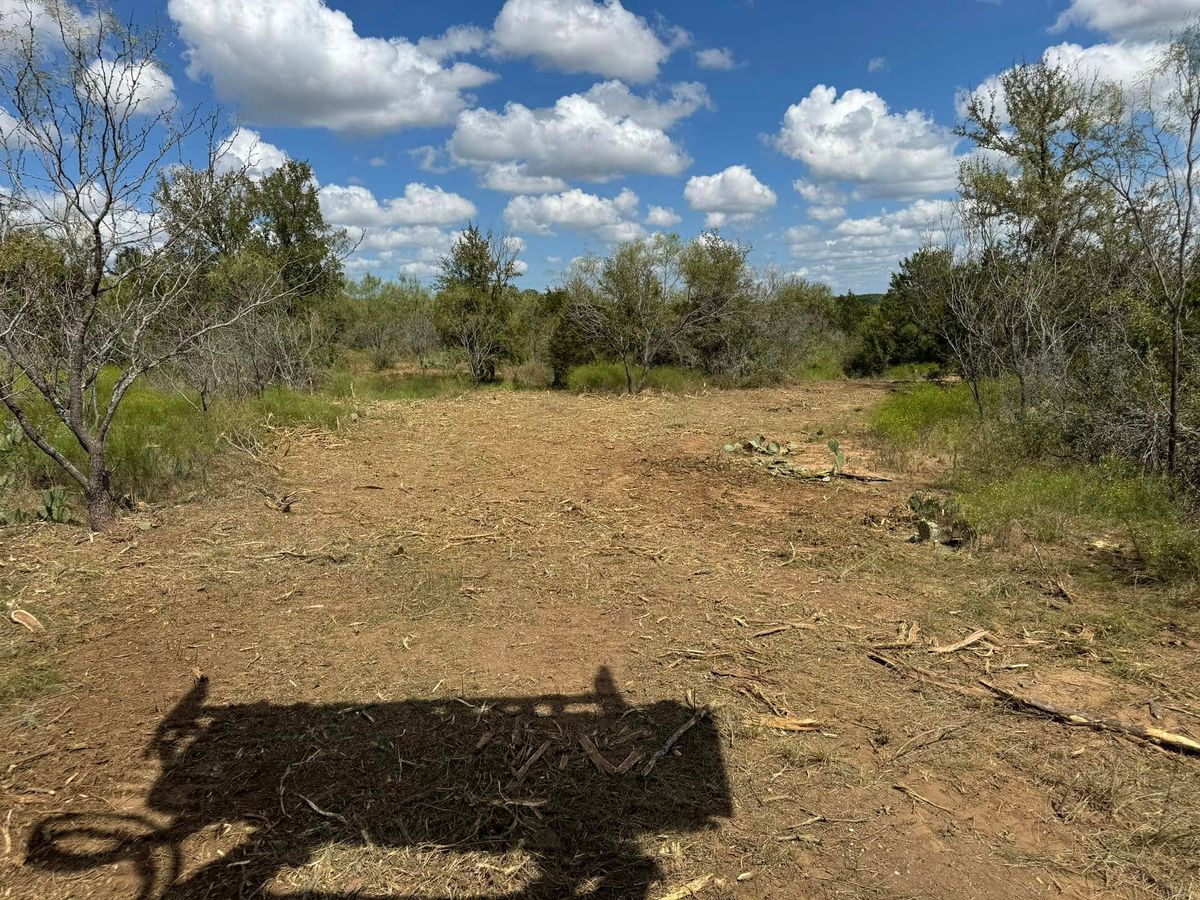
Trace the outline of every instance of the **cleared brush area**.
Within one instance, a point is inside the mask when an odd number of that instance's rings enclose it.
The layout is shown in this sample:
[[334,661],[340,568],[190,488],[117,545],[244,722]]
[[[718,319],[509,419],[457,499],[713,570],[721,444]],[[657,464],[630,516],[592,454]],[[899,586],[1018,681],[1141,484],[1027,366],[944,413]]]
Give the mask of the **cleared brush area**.
[[[879,384],[813,382],[796,388],[632,397],[540,392],[477,392],[426,399],[377,399],[349,432],[306,431],[230,476],[211,498],[138,512],[102,536],[44,523],[0,532],[0,591],[44,630],[3,623],[0,883],[15,897],[755,897],[1065,897],[1190,898],[1199,887],[1200,758],[1108,726],[1070,723],[1000,696],[979,681],[1039,704],[1194,740],[1200,737],[1200,614],[1192,583],[1146,578],[1109,548],[1078,540],[949,546],[915,542],[914,492],[939,493],[945,465],[896,466],[868,422],[889,389]],[[873,475],[891,480],[773,476],[769,457],[724,449],[764,434],[794,471]]]

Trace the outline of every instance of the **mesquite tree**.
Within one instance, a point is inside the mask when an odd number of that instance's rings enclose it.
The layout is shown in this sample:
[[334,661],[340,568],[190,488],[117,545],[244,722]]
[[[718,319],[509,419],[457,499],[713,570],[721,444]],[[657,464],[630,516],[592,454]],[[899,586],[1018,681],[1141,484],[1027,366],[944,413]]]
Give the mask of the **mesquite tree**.
[[0,401],[30,439],[80,486],[91,527],[104,530],[116,520],[107,449],[114,419],[127,392],[140,376],[189,349],[209,334],[282,297],[294,289],[263,264],[252,263],[257,277],[243,279],[216,302],[195,288],[213,262],[182,238],[220,204],[221,179],[207,179],[212,190],[196,192],[189,210],[168,216],[161,202],[163,184],[185,165],[188,151],[203,153],[203,172],[225,165],[213,133],[214,117],[179,109],[169,77],[156,61],[159,34],[127,28],[104,10],[84,17],[66,5],[50,4],[4,22],[0,45],[0,145],[3,151],[0,192]]

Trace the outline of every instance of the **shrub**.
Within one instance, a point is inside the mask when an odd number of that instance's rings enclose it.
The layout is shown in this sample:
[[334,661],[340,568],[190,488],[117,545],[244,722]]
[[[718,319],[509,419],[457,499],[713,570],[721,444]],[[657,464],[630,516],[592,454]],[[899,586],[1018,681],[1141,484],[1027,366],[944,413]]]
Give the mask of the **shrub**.
[[[577,392],[596,393],[624,393],[628,389],[624,367],[619,363],[592,363],[571,369],[567,378],[567,389]],[[709,382],[702,374],[688,369],[671,366],[659,366],[650,370],[646,382],[646,389],[677,393],[701,391]]]
[[626,391],[627,387],[626,375],[623,366],[617,363],[592,363],[572,368],[568,373],[566,381],[568,389],[575,392],[604,393],[620,393]]

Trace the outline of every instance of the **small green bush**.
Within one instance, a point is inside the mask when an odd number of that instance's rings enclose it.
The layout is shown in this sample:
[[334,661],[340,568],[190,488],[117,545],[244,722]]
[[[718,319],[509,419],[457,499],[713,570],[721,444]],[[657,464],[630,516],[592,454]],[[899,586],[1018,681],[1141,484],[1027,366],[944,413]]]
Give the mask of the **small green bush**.
[[599,393],[619,393],[627,390],[627,381],[623,366],[617,363],[591,363],[572,368],[567,375],[566,383],[569,390],[576,392]]

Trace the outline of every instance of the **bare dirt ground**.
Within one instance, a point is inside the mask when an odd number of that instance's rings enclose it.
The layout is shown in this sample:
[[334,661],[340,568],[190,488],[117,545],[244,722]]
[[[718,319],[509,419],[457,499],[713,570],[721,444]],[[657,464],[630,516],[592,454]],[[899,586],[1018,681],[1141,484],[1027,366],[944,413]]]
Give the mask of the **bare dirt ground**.
[[[1028,697],[1200,737],[1200,608],[1187,593],[1137,581],[1108,545],[955,551],[912,542],[906,500],[937,473],[878,457],[863,430],[864,412],[887,386],[834,382],[773,390],[617,399],[538,393],[475,393],[456,399],[378,404],[344,434],[294,436],[262,460],[215,473],[211,495],[131,516],[114,534],[90,538],[78,528],[36,527],[0,531],[0,595],[38,616],[44,633],[0,622],[0,654],[8,695],[0,717],[0,897],[610,897],[869,898],[1200,897],[1200,761],[1121,735],[1068,726],[981,696],[981,676]],[[829,467],[828,436],[840,439],[852,469],[892,476],[888,483],[778,479],[721,446],[756,433],[801,443],[810,466]],[[872,651],[931,672],[969,695],[879,665]],[[957,652],[931,653],[980,629],[989,636]],[[257,489],[300,497],[284,514]]]

